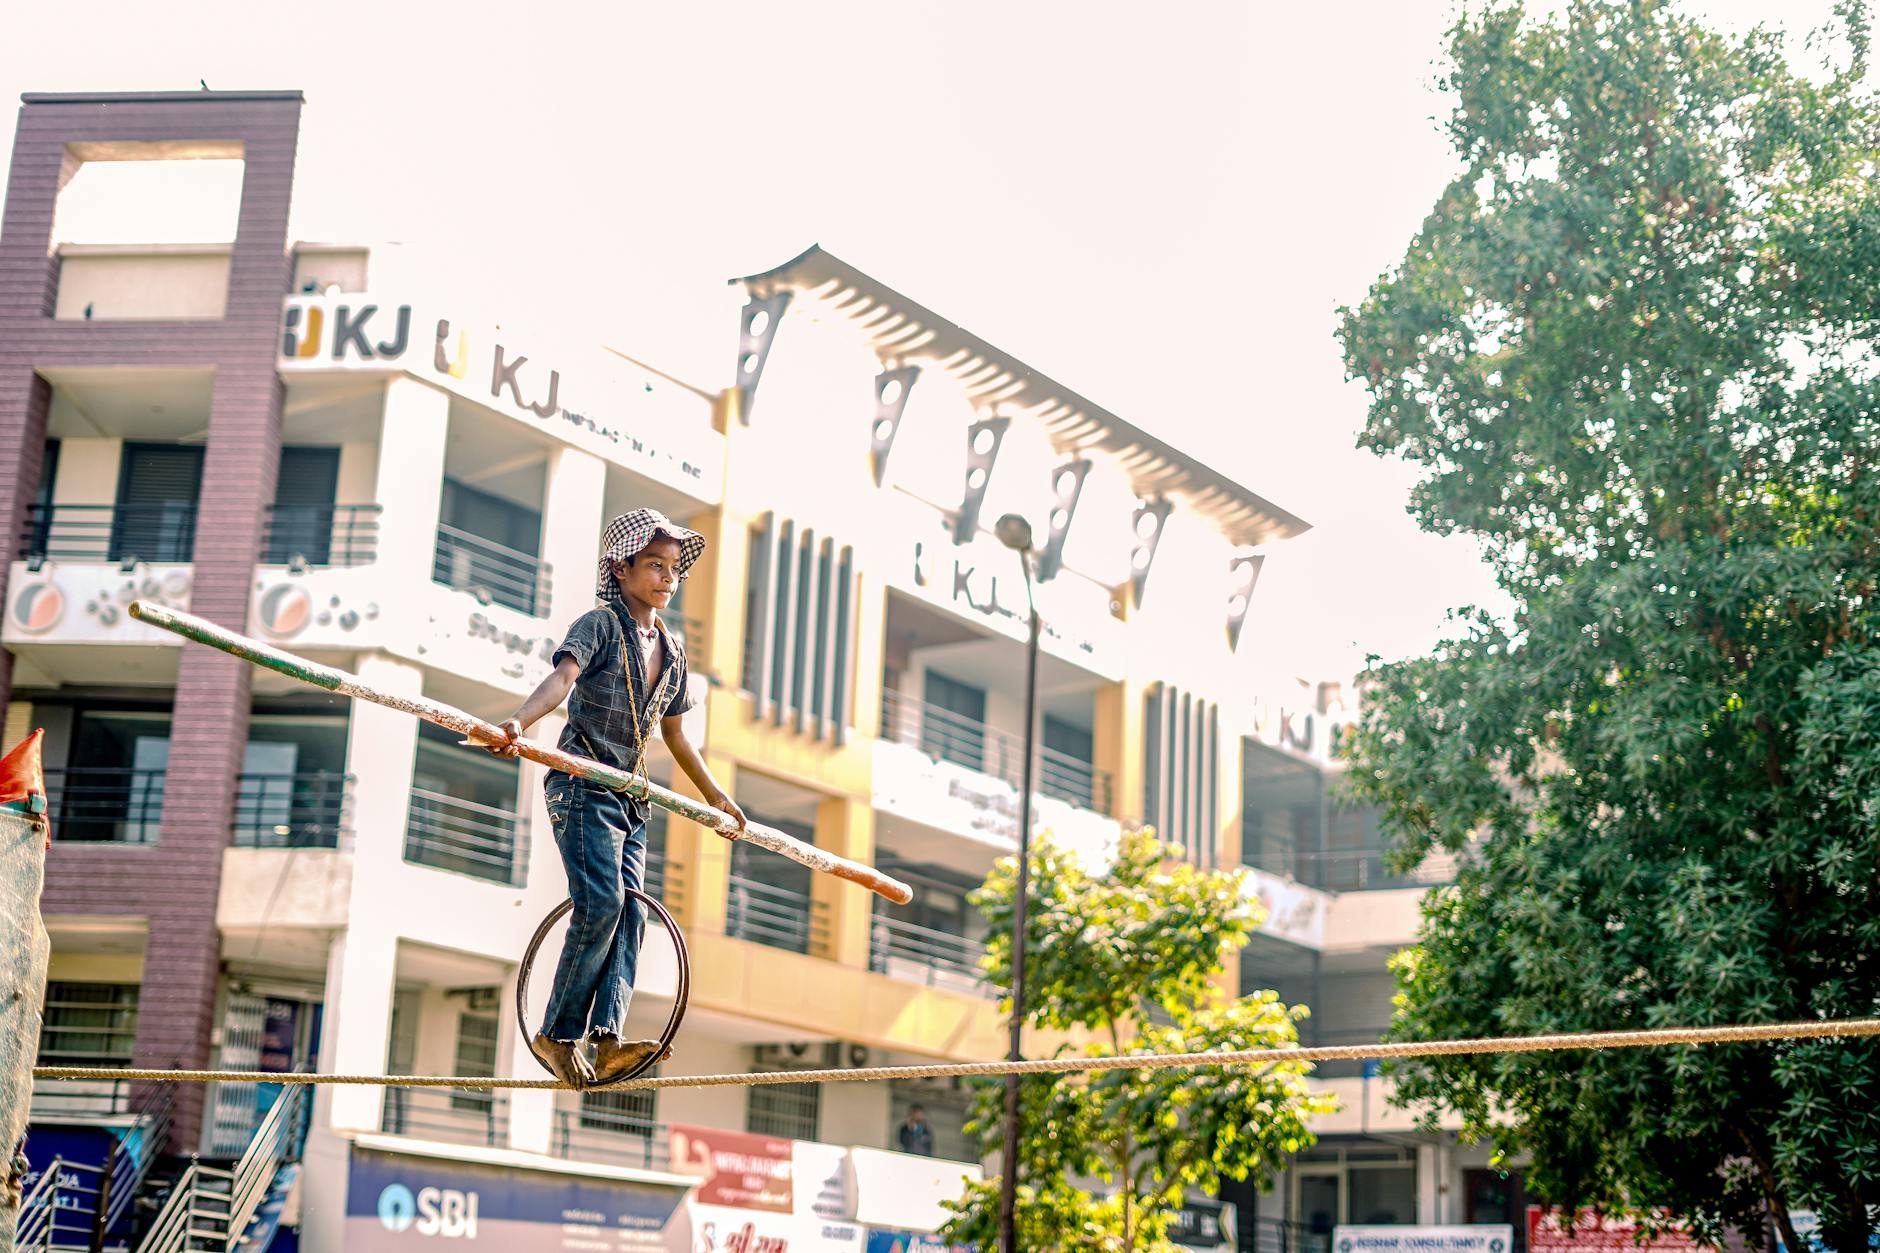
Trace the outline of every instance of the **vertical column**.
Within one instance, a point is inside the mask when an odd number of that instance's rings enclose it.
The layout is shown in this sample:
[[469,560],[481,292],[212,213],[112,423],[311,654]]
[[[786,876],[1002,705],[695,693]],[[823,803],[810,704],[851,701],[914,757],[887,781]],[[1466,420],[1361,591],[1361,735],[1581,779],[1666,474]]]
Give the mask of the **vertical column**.
[[716,676],[726,691],[735,692],[741,683],[744,642],[745,593],[750,553],[745,524],[725,507],[691,516],[683,521],[706,538],[706,549],[690,571],[686,587],[686,614],[701,624],[700,639],[688,640],[689,664],[695,674]]
[[[400,919],[409,906],[402,896],[410,879],[403,863],[403,845],[419,723],[409,716],[376,704],[355,701],[349,729],[347,772],[354,776],[355,852],[348,908],[349,929],[338,946],[327,988],[327,1027],[332,1047],[321,1050],[327,1068],[353,1073],[379,1071],[386,1061]],[[384,1089],[363,1087],[335,1091],[330,1107],[330,1126],[337,1130],[378,1130]],[[422,670],[379,654],[360,657],[357,670],[366,683],[383,691],[416,696],[422,689]]]
[[844,712],[852,716],[857,738],[864,742],[882,737],[881,715],[886,661],[886,584],[871,582],[863,570],[858,556],[851,564],[850,593],[851,645],[844,675],[838,682],[838,688],[853,695],[843,697]]
[[[506,1094],[509,1100],[508,1142],[510,1148],[543,1154],[550,1153],[557,1092],[551,1089],[513,1089]],[[515,1016],[515,994],[518,968],[511,966],[505,976],[499,1001],[499,1043],[496,1073],[511,1077],[541,1077],[542,1073],[532,1054],[520,1044],[521,1036]]]
[[[873,912],[873,894],[830,875],[816,875],[812,883],[813,918],[827,920],[822,955],[841,965],[867,968]],[[869,801],[830,796],[819,803],[816,818],[815,845],[843,857],[872,865],[874,857],[874,811]]]
[[[667,832],[667,857],[668,905],[678,922],[691,933],[722,935],[726,928],[730,869],[731,844],[722,837],[693,822],[676,817],[669,820]],[[708,750],[701,754],[720,785],[736,798],[736,763]],[[697,789],[682,771],[676,771],[672,786],[682,794],[702,800]]]
[[[151,934],[134,1056],[139,1066],[199,1066],[207,1063],[218,980],[220,945],[213,906],[228,837],[235,785],[247,738],[252,667],[237,659],[206,648],[184,647],[180,655],[159,840],[163,877],[146,892]],[[261,366],[222,366],[215,375],[194,554],[190,609],[209,620],[245,630],[265,506],[273,498],[279,459],[282,386],[270,358]],[[178,1092],[175,1135],[182,1146],[195,1143],[204,1094],[197,1084]]]
[[594,575],[604,517],[605,464],[591,453],[562,445],[549,455],[543,515],[542,557],[551,568],[551,607],[547,616],[557,630],[594,606]]
[[1093,743],[1094,764],[1100,770],[1108,772],[1114,784],[1112,815],[1127,823],[1146,820],[1144,783],[1145,685],[1135,680],[1126,678],[1099,689],[1094,700]]
[[422,623],[422,597],[411,593],[430,584],[436,545],[447,434],[449,398],[445,393],[402,375],[389,382],[384,399],[374,499],[380,506],[377,561],[386,617],[394,638],[408,638]]
[[[8,580],[13,555],[25,523],[26,509],[38,487],[43,459],[51,386],[26,363],[11,364],[7,351],[0,346],[0,536],[9,546],[0,556],[0,610],[6,605],[9,593]],[[11,651],[0,648],[0,713],[10,698],[13,657]],[[0,278],[0,298],[8,291],[8,284]]]

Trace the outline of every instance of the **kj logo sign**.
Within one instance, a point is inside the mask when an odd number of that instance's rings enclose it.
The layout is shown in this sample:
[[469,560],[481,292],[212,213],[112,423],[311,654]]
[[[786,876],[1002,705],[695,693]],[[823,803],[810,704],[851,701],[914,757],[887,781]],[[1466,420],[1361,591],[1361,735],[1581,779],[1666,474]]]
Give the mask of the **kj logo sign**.
[[598,369],[588,369],[580,380],[560,362],[539,360],[499,332],[468,329],[459,318],[432,315],[413,303],[388,304],[362,294],[289,296],[283,313],[279,365],[288,370],[403,371],[523,422],[552,426],[560,437],[619,464],[629,466],[713,504],[721,497],[723,438],[711,430],[704,416],[675,414],[667,401],[673,390],[656,394],[650,380],[631,385]]

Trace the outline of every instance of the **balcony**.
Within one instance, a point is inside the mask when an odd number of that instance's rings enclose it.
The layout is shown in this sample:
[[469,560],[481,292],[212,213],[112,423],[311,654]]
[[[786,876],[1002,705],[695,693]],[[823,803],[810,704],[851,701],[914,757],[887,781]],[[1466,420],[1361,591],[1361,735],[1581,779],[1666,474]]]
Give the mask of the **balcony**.
[[162,813],[166,771],[109,766],[52,768],[45,771],[49,819],[54,839],[63,843],[153,844],[157,839]]
[[1291,878],[1306,886],[1329,892],[1365,891],[1439,886],[1455,882],[1458,865],[1457,855],[1439,852],[1428,857],[1409,875],[1394,874],[1385,866],[1385,852],[1377,847],[1309,852],[1284,850],[1249,852],[1244,858],[1244,864],[1267,873]]
[[249,848],[338,849],[342,832],[347,829],[353,776],[322,771],[297,773],[245,773],[238,776],[232,833],[234,846]]
[[354,505],[274,505],[269,508],[263,540],[262,564],[315,567],[349,567],[369,564],[375,559],[381,507],[376,504]]
[[507,886],[522,886],[524,860],[523,816],[510,809],[461,800],[442,793],[413,788],[408,814],[404,858],[408,862],[463,874]]
[[812,945],[812,932],[821,930],[816,921],[821,912],[807,893],[780,888],[733,873],[729,880],[726,936],[799,953],[809,953]]
[[985,983],[979,964],[986,951],[983,942],[951,933],[915,925],[879,914],[873,919],[870,948],[870,969],[906,981],[978,994],[993,995]]
[[482,1089],[423,1089],[387,1088],[385,1094],[380,1127],[384,1133],[437,1142],[505,1148],[508,1142],[508,1097],[503,1093]]
[[550,602],[550,566],[537,557],[504,546],[450,525],[439,525],[432,577],[434,582],[475,595],[484,602],[500,604],[532,616],[545,616]]
[[[1024,737],[923,702],[891,688],[883,688],[881,739],[919,748],[935,760],[949,762],[994,778],[1016,789],[1022,786]],[[1040,745],[1034,783],[1038,792],[1084,810],[1105,814],[1113,812],[1114,793],[1112,776],[1088,762]]]
[[112,563],[185,564],[192,561],[198,508],[194,501],[175,501],[152,504],[113,505],[97,504],[29,504],[18,557],[32,565],[47,561]]
[[[557,1108],[551,1153],[564,1159],[648,1170],[665,1170],[670,1162],[669,1126],[655,1122],[640,1109],[650,1111],[652,1092],[645,1089],[632,1092],[591,1094],[579,1108]],[[648,1098],[642,1103],[632,1102],[635,1097]]]

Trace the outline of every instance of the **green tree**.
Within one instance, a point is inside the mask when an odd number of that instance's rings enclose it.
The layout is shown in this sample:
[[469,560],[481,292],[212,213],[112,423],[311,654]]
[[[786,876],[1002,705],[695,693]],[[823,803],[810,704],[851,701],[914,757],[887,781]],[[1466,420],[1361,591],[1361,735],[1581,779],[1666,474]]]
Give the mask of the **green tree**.
[[[1875,645],[1880,429],[1875,350],[1880,304],[1880,112],[1866,89],[1867,10],[1848,4],[1818,40],[1823,64],[1802,73],[1774,34],[1720,35],[1657,0],[1581,4],[1542,19],[1503,2],[1463,14],[1448,39],[1449,132],[1461,167],[1404,255],[1340,328],[1349,372],[1369,389],[1363,445],[1423,469],[1410,509],[1427,530],[1476,537],[1516,607],[1511,622],[1459,610],[1453,637],[1427,658],[1372,666],[1365,719],[1349,745],[1351,787],[1384,808],[1403,863],[1439,848],[1471,851],[1455,886],[1428,899],[1419,944],[1398,960],[1399,1039],[1864,1016],[1880,1012],[1880,646]],[[1436,1060],[1398,1067],[1404,1099],[1440,1101],[1507,1153],[1531,1153],[1531,1185],[1552,1203],[1668,1211],[1711,1238],[1773,1218],[1793,1250],[1792,1209],[1817,1209],[1833,1248],[1860,1249],[1880,1190],[1880,1047],[1853,1041]]]
[[[1264,917],[1260,905],[1242,888],[1241,874],[1200,870],[1145,831],[1125,835],[1114,861],[1094,875],[1071,853],[1046,838],[1034,844],[1030,860],[1027,916],[1025,1018],[1029,1026],[1092,1040],[1076,1052],[1089,1057],[1287,1047],[1297,1043],[1296,1022],[1307,1010],[1283,1006],[1271,991],[1229,1002],[1214,985],[1226,955],[1244,946]],[[1286,1155],[1314,1142],[1307,1119],[1336,1107],[1328,1097],[1307,1092],[1305,1063],[1263,1067],[1112,1070],[1087,1075],[1027,1076],[1022,1083],[1017,1218],[1019,1247],[1030,1253],[1086,1253],[1091,1250],[1173,1253],[1164,1229],[1188,1188],[1216,1189],[1221,1178],[1247,1179],[1267,1188]],[[1001,1003],[1009,1014],[1016,857],[1002,860],[973,898],[991,926],[986,965],[989,980],[1009,993]],[[999,1177],[972,1186],[943,1232],[950,1240],[998,1249]],[[979,1093],[970,1130],[989,1156],[1002,1144],[1003,1086],[989,1083]],[[1078,1181],[1099,1180],[1107,1194],[1099,1199]]]

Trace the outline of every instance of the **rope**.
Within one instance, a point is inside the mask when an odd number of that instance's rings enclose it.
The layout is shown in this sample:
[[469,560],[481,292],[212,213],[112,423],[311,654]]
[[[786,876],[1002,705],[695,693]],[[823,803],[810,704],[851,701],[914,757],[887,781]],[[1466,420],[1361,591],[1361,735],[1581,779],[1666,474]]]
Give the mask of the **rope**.
[[[608,1085],[608,1090],[714,1087],[816,1082],[848,1082],[1016,1074],[1063,1074],[1128,1069],[1317,1063],[1322,1061],[1616,1049],[1800,1039],[1880,1036],[1880,1018],[1850,1020],[1560,1034],[1519,1037],[1405,1042],[1168,1054],[1139,1054],[1110,1057],[1064,1057],[1047,1059],[675,1076],[637,1079]],[[285,1084],[487,1089],[554,1089],[568,1087],[558,1080],[484,1076],[335,1075],[218,1070],[171,1070],[44,1066],[33,1069],[35,1080],[142,1080],[176,1082],[257,1082]]]

